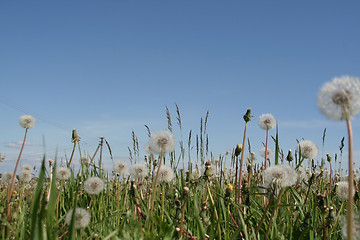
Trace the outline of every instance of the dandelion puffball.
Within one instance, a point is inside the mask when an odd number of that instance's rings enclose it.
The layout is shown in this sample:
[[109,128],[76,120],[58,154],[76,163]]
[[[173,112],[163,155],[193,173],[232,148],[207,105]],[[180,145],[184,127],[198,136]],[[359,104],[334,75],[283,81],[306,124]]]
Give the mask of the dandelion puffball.
[[34,127],[36,122],[34,117],[30,115],[24,115],[20,117],[19,124],[24,128],[29,129]]
[[91,177],[87,179],[86,180],[84,183],[84,189],[88,194],[95,195],[100,193],[104,189],[105,185],[103,180],[98,177]]
[[330,82],[325,83],[318,94],[318,99],[317,104],[321,111],[329,118],[335,120],[344,120],[349,119],[357,114],[360,110],[360,82],[359,78],[355,77],[347,76],[343,76],[339,77],[336,77]]
[[166,130],[162,131],[158,131],[152,134],[151,135],[148,143],[149,145],[149,151],[150,151],[157,154],[161,154],[169,152],[173,152],[175,148],[175,138],[173,134],[169,131]]
[[265,130],[269,130],[274,128],[276,126],[276,122],[275,117],[271,114],[262,114],[259,118],[258,123],[259,127]]
[[300,142],[299,141],[298,147],[298,151],[301,152],[301,156],[304,158],[309,159],[314,159],[318,154],[318,148],[315,143],[309,140],[304,140]]
[[[82,208],[75,208],[74,224],[74,228],[76,229],[80,229],[85,227],[89,224],[90,220],[90,215],[88,211]],[[66,215],[65,220],[65,221],[68,226],[69,224],[70,226],[73,213],[73,209],[70,209]]]

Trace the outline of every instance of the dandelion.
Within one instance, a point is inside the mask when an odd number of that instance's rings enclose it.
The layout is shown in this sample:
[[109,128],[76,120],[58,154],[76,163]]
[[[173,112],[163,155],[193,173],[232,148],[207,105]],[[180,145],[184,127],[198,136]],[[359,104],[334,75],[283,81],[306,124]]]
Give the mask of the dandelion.
[[157,154],[161,154],[169,152],[173,152],[175,148],[175,138],[173,134],[169,131],[165,130],[163,131],[159,131],[152,134],[151,135],[149,141],[149,151],[150,151]]
[[128,167],[126,163],[121,161],[117,161],[116,163],[115,161],[113,168],[114,166],[114,171],[119,173],[120,174],[124,174],[128,171]]
[[159,172],[159,181],[162,182],[170,182],[174,177],[174,172],[172,168],[168,166],[161,166]]
[[[349,184],[347,212],[347,221],[349,222],[353,221],[353,200],[352,193],[354,186],[353,163],[353,145],[352,128],[350,119],[360,111],[360,81],[358,78],[349,76],[335,77],[331,82],[324,84],[318,95],[318,105],[321,111],[329,118],[335,120],[345,120],[347,125],[349,147],[348,154],[348,167],[349,175],[348,184]],[[353,233],[354,229],[352,224],[347,224],[347,235],[349,240],[353,239]]]
[[[267,149],[267,155],[266,153],[267,159],[270,159],[273,155],[273,153],[271,149]],[[260,151],[260,156],[264,158],[265,158],[265,150],[266,152],[265,147],[263,147]]]
[[317,103],[321,111],[329,118],[335,120],[344,120],[349,119],[355,115],[360,111],[360,82],[359,78],[349,76],[335,77],[331,82],[324,84],[320,91],[318,95],[318,101]]
[[88,194],[95,195],[99,194],[104,189],[105,185],[103,180],[98,177],[91,177],[87,179],[86,180],[84,183],[84,189]]
[[298,145],[298,151],[301,152],[301,156],[306,159],[310,159],[310,160],[315,158],[318,154],[318,148],[316,145],[316,144],[309,140],[302,140]]
[[[351,237],[356,240],[360,240],[360,219],[359,212],[358,214],[354,215],[352,222],[351,220],[352,229],[352,233]],[[349,239],[347,229],[348,227],[347,220],[344,216],[341,221],[343,225],[342,228],[342,233],[344,237],[344,239]]]
[[262,114],[259,118],[258,123],[259,127],[265,130],[269,130],[274,128],[276,125],[276,121],[273,115],[271,114]]
[[88,165],[90,162],[90,158],[87,156],[82,156],[80,159],[81,164]]
[[[349,196],[349,186],[348,181],[341,181],[336,184],[337,188],[336,189],[336,193],[339,199],[344,200],[348,200]],[[355,190],[353,189],[352,197],[353,196],[355,195]]]
[[32,176],[31,172],[22,170],[19,174],[19,180],[25,183],[30,182],[32,178]]
[[56,178],[60,180],[65,180],[69,179],[70,175],[70,170],[68,168],[64,167],[58,167],[56,170]]
[[[74,225],[75,229],[80,229],[85,227],[89,224],[90,220],[90,215],[88,211],[82,208],[75,208]],[[73,209],[71,209],[66,215],[65,221],[67,225],[70,225],[71,223],[73,213]]]
[[148,173],[148,169],[146,165],[144,164],[134,164],[131,169],[131,173],[130,171],[131,176],[135,179],[145,178],[146,177]]
[[21,171],[25,171],[32,172],[33,171],[33,167],[30,165],[26,164],[21,167]]
[[151,149],[150,150],[150,146],[149,142],[147,142],[144,147],[144,149],[148,154],[152,154],[153,153]]
[[275,165],[268,168],[264,171],[264,182],[265,186],[272,186],[270,185],[275,184],[278,186],[282,187],[282,188],[294,185],[297,181],[298,175],[295,169],[288,165],[281,164],[279,165]]
[[13,174],[12,172],[4,172],[3,174],[2,172],[1,178],[3,182],[10,184],[11,180],[12,180]]
[[24,115],[20,117],[19,124],[24,128],[29,129],[34,127],[36,122],[34,117],[30,115]]

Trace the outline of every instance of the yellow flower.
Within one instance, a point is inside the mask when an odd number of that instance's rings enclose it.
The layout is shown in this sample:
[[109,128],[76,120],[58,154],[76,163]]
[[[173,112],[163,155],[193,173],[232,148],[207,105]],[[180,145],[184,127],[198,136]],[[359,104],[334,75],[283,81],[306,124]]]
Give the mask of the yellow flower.
[[17,191],[15,190],[12,191],[12,196],[15,197],[17,195]]
[[229,183],[226,188],[226,196],[229,197],[230,196],[232,192],[234,187],[233,186],[231,183]]

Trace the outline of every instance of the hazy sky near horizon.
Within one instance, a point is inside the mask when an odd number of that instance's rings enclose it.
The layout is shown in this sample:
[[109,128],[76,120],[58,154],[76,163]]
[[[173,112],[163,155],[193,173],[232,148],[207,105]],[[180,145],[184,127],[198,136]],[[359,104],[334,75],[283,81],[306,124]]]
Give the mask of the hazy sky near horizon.
[[[5,160],[0,165],[2,171],[14,169],[24,131],[18,124],[19,117],[24,114],[32,114],[38,122],[29,132],[21,163],[39,164],[44,152],[48,158],[69,156],[72,150],[71,131],[76,128],[81,138],[80,145],[83,151],[92,155],[99,143],[99,137],[105,137],[112,149],[115,159],[128,158],[128,147],[132,147],[131,130],[135,132],[139,140],[141,159],[144,154],[143,148],[148,139],[145,124],[153,131],[167,129],[166,106],[170,109],[175,136],[179,142],[182,138],[187,146],[188,133],[192,130],[192,146],[195,146],[195,137],[200,131],[200,120],[209,111],[207,130],[209,137],[209,150],[216,156],[223,155],[242,141],[244,126],[243,116],[248,108],[252,109],[253,120],[249,123],[247,136],[250,140],[253,152],[258,155],[266,134],[257,124],[259,116],[264,113],[272,113],[278,121],[280,146],[285,152],[296,147],[296,140],[308,139],[313,141],[319,146],[319,155],[339,153],[340,139],[347,134],[345,123],[331,121],[321,114],[316,104],[318,91],[324,83],[338,76],[347,75],[360,77],[360,22],[360,1],[222,1],[206,0],[166,1],[162,0],[146,1],[1,1],[0,6],[0,76],[1,82],[0,109],[1,114],[0,137],[0,151]],[[360,121],[357,115],[353,120],[355,152],[355,162],[360,163]],[[182,120],[182,135],[177,125],[175,103],[179,106]],[[323,128],[327,129],[324,150],[322,146]],[[110,159],[106,155],[106,162],[111,165]],[[270,147],[274,149],[274,143],[270,140]]]

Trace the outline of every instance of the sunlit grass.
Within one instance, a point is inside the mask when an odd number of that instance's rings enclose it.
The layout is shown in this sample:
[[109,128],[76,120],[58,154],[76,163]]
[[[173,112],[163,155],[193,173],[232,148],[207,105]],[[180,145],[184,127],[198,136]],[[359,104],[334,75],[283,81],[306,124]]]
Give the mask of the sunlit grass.
[[[303,166],[306,162],[300,148],[284,157],[279,141],[280,136],[273,137],[275,148],[275,160],[271,160],[267,169],[277,164],[288,165],[297,172],[297,181],[284,185],[280,176],[264,185],[263,181],[265,167],[262,158],[259,165],[254,162],[254,156],[245,145],[246,124],[253,124],[249,120],[244,122],[245,130],[240,159],[240,152],[235,153],[237,143],[234,143],[233,152],[215,157],[208,153],[208,137],[206,133],[207,114],[204,122],[201,118],[200,134],[196,136],[195,146],[192,147],[190,131],[186,150],[181,136],[174,152],[159,151],[157,155],[151,152],[142,159],[137,156],[137,164],[145,164],[145,175],[122,172],[123,164],[116,171],[106,172],[101,165],[104,160],[97,149],[85,149],[96,152],[90,161],[81,161],[82,156],[73,151],[70,157],[62,167],[69,167],[71,176],[62,177],[56,173],[61,164],[55,159],[51,166],[44,157],[38,176],[33,177],[29,183],[16,181],[9,202],[6,197],[10,185],[2,181],[0,187],[1,239],[342,239],[344,217],[347,213],[347,203],[346,194],[337,192],[337,183],[345,179],[336,170],[328,171],[324,161],[319,162],[309,159],[310,166]],[[84,187],[86,180],[95,177],[102,179],[105,186],[94,194],[89,194]],[[163,163],[171,167],[176,175],[170,181],[159,181],[159,168]],[[356,214],[359,209],[359,178],[355,177],[354,182],[355,195],[353,207]],[[91,215],[88,224],[80,215],[74,214],[67,215],[71,209],[83,208]],[[129,148],[131,157],[138,155],[139,149],[137,138],[133,132],[134,147]],[[170,115],[167,108],[168,130],[173,131]],[[80,141],[78,137],[71,136],[75,147]],[[177,108],[179,130],[181,130],[181,121],[179,109]],[[72,166],[75,161],[80,162],[81,166],[77,169]],[[198,156],[194,161],[190,159],[193,152]],[[235,168],[240,162],[241,166],[235,176]],[[190,164],[182,163],[188,155]],[[10,219],[7,214],[9,207],[12,213]],[[263,139],[250,139],[253,143]],[[135,167],[135,160],[129,168]]]

